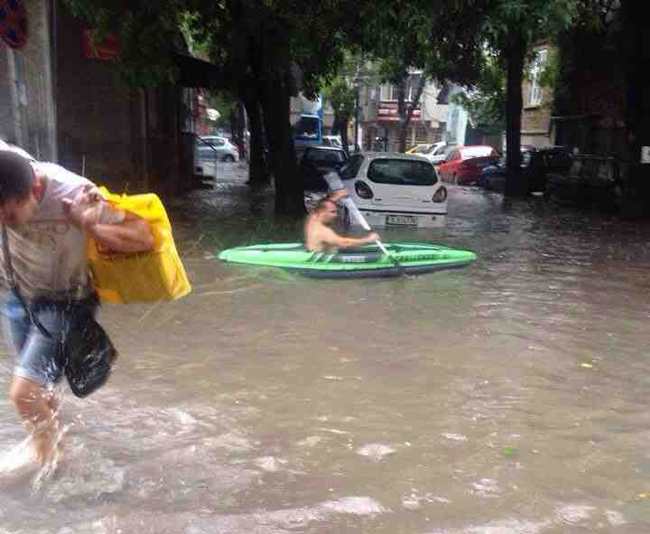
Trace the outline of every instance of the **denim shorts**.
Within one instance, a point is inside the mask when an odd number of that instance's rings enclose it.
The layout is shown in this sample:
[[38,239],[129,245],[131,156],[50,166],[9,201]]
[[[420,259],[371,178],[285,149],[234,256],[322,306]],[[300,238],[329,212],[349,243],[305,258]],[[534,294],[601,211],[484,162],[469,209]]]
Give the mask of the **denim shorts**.
[[43,334],[30,320],[20,302],[12,295],[5,300],[2,312],[5,337],[16,353],[16,365],[14,369],[14,376],[24,378],[44,387],[59,381],[63,374],[63,369],[57,362],[60,343],[78,314],[82,313],[95,315],[98,305],[97,297],[93,297],[80,301],[55,301],[43,299],[28,303],[43,326],[51,335],[51,339]]

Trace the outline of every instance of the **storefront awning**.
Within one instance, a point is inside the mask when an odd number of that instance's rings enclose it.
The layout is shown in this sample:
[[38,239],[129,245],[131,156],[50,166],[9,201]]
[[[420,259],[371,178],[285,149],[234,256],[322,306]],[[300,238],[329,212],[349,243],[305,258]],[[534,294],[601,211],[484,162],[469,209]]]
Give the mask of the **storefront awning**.
[[184,87],[203,88],[213,87],[218,85],[218,81],[222,74],[220,70],[214,65],[204,60],[181,54],[174,54],[174,62],[179,70],[180,74],[179,78],[176,82],[176,84]]

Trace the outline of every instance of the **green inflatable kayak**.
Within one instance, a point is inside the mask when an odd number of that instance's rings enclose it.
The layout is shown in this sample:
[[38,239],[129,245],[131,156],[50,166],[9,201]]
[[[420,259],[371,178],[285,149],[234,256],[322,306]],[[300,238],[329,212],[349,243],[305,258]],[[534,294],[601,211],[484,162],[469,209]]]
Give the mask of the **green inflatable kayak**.
[[[307,251],[302,244],[289,243],[287,244],[265,244],[232,248],[221,252],[218,258],[224,261],[243,264],[282,268],[307,276],[321,278],[353,278],[399,276],[402,270],[397,266],[375,245],[370,245],[342,250],[335,253],[323,253]],[[391,255],[402,267],[407,274],[421,274],[446,269],[459,268],[467,265],[477,258],[474,252],[426,243],[384,243]]]

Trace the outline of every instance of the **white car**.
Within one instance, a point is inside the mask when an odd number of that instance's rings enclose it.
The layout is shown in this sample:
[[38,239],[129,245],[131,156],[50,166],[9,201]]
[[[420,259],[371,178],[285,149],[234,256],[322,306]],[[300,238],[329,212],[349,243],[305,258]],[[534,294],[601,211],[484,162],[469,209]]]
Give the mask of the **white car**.
[[[431,228],[445,226],[447,213],[447,189],[441,182],[433,165],[418,155],[380,152],[382,153],[361,153],[352,155],[346,165],[340,169],[338,173],[351,198],[371,227],[395,226]],[[357,224],[345,210],[344,219],[346,225]]]
[[449,149],[448,145],[444,142],[440,142],[431,146],[428,150],[418,155],[425,157],[435,165],[437,165],[443,161]]
[[226,162],[234,162],[238,161],[240,157],[238,148],[230,142],[227,138],[218,136],[202,136],[197,139],[195,147],[197,164],[202,160],[214,161],[216,160]]

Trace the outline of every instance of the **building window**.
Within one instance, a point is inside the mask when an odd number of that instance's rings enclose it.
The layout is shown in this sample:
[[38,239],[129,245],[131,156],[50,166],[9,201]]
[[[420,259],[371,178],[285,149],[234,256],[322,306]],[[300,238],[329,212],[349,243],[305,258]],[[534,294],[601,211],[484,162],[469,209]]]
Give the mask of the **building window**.
[[385,84],[380,87],[380,101],[397,101],[398,97],[397,87],[391,84]]
[[542,88],[540,85],[540,77],[548,59],[548,49],[542,49],[537,51],[536,57],[531,68],[531,82],[528,105],[531,106],[539,106],[542,102]]
[[[380,101],[398,101],[399,91],[397,86],[390,84],[385,84],[380,87]],[[405,102],[411,102],[415,94],[420,81],[421,75],[417,74],[409,76],[406,84],[405,93]]]

